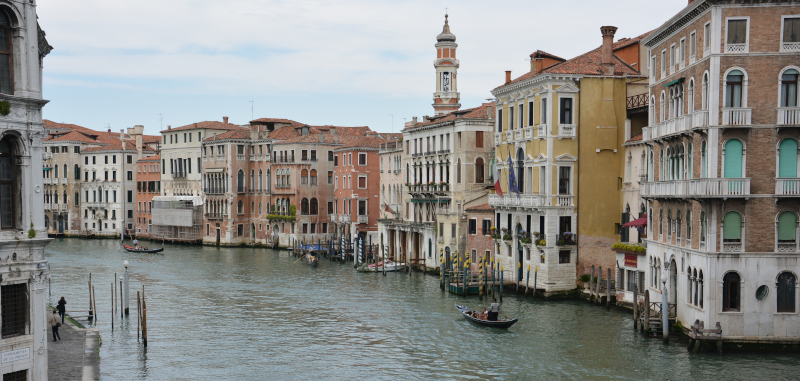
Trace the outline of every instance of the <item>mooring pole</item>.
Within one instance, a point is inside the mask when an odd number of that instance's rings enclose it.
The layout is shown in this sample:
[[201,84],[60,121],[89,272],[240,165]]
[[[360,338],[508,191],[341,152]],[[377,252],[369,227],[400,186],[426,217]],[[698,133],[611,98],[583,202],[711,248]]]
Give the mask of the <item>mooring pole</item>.
[[607,309],[610,309],[611,305],[611,270],[609,267],[607,270],[607,281],[606,279],[607,285],[607,298],[606,305]]
[[538,266],[536,266],[535,269],[534,278],[534,282],[533,297],[535,300],[535,296],[537,288],[537,282],[538,270]]
[[663,340],[664,344],[669,344],[669,311],[668,294],[668,290],[666,286],[667,279],[666,270],[662,274],[661,281],[663,285],[662,300],[661,312],[662,318],[662,324]]
[[500,300],[502,303],[503,293],[503,288],[504,284],[503,279],[504,275],[503,271],[503,267],[501,264],[500,269],[500,275],[499,290]]
[[530,270],[530,266],[529,264],[527,269],[526,282],[525,295],[527,298],[527,294],[529,290],[529,286]]

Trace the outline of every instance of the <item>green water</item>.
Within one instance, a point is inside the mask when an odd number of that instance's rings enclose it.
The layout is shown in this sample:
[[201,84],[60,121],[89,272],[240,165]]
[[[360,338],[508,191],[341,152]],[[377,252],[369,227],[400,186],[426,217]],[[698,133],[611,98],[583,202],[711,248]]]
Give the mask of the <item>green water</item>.
[[[690,354],[682,344],[662,345],[660,340],[646,339],[634,332],[630,313],[594,307],[579,301],[545,302],[506,296],[500,312],[519,319],[519,323],[506,331],[476,326],[464,320],[453,306],[456,302],[477,308],[486,306],[476,297],[464,298],[443,293],[438,286],[438,277],[427,275],[356,273],[351,266],[322,260],[318,268],[311,268],[285,253],[267,249],[167,246],[163,255],[126,253],[112,240],[56,239],[46,249],[52,272],[52,302],[65,295],[69,310],[88,309],[87,280],[91,272],[99,311],[97,326],[102,333],[101,379],[208,380],[231,379],[509,379],[772,379],[797,379],[800,374],[800,354]],[[111,283],[122,274],[124,259],[130,261],[131,316],[123,320],[116,316],[111,326]],[[136,337],[135,291],[144,286],[147,294],[149,341],[146,352]]]

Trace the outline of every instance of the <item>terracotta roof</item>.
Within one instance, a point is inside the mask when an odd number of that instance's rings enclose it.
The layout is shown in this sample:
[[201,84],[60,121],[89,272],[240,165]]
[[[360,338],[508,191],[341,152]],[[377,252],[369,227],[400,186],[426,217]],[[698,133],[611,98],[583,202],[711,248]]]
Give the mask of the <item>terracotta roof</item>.
[[483,203],[485,204],[482,204],[466,208],[465,210],[468,211],[490,211],[495,210],[487,203]]
[[[83,149],[82,152],[92,152],[115,151],[119,151],[123,150],[122,145],[122,141],[118,140],[117,141],[109,144],[97,147],[91,147]],[[126,141],[126,146],[125,151],[136,151],[135,145],[129,144],[128,145]]]
[[292,126],[284,126],[270,132],[269,136],[271,139],[282,140],[293,138],[300,135]]
[[152,135],[143,135],[143,142],[146,143],[160,143],[162,139],[160,136]]
[[260,119],[256,119],[249,122],[251,124],[273,123],[277,123],[288,124],[294,126],[302,126],[303,124],[294,120],[278,118],[258,118]]
[[196,129],[206,129],[229,130],[240,129],[245,127],[239,125],[233,124],[228,123],[228,124],[218,121],[204,121],[200,122],[194,123],[187,125],[160,131],[163,133],[178,131]]
[[493,101],[488,103],[484,103],[480,106],[474,108],[455,111],[441,116],[435,117],[431,120],[427,122],[421,123],[411,126],[405,127],[404,130],[449,121],[468,118],[493,119],[495,113],[494,110],[494,105]]
[[632,137],[628,140],[628,142],[635,141],[641,141],[643,136],[642,133],[640,133]]
[[203,141],[209,141],[231,139],[250,139],[250,135],[251,131],[248,129],[238,129],[236,130],[230,130],[215,136],[208,137]]
[[160,155],[155,155],[147,157],[137,160],[137,162],[152,161],[160,161],[161,157]]
[[336,149],[339,150],[349,148],[379,148],[381,144],[385,143],[388,141],[378,136],[364,136],[353,138],[342,146]]
[[613,50],[616,50],[624,48],[640,41],[651,33],[652,33],[652,30],[633,38],[623,38],[619,40],[613,44]]
[[98,141],[78,131],[73,130],[66,133],[60,134],[52,134],[47,138],[42,141],[46,142],[73,141],[85,143],[98,143]]
[[562,61],[566,61],[566,59],[559,57],[541,50],[537,50],[531,54],[530,57],[533,58],[550,58]]

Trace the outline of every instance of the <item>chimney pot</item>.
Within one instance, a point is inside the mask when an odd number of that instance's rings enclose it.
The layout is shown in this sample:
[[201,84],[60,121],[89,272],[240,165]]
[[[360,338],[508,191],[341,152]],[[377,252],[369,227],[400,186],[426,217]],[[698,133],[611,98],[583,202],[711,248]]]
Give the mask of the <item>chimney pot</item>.
[[171,130],[171,125],[168,125],[168,130]]
[[228,118],[227,116],[223,116],[223,122],[224,124],[228,124]]
[[601,62],[602,70],[604,75],[614,75],[613,47],[613,41],[615,33],[618,28],[613,26],[601,26],[601,32],[603,40],[601,51]]
[[511,70],[506,70],[505,73],[505,84],[509,84],[511,81]]

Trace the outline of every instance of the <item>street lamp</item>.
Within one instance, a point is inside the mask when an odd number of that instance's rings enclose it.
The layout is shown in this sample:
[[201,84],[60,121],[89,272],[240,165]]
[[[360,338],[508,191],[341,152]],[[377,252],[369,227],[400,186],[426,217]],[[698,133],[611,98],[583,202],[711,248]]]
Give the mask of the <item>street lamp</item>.
[[126,259],[123,263],[125,269],[124,280],[124,297],[123,302],[125,316],[129,314],[129,282],[128,269],[129,263]]
[[669,318],[668,291],[666,284],[667,280],[667,276],[666,271],[669,268],[665,268],[665,270],[662,274],[660,279],[663,285],[662,300],[662,306],[661,310],[662,320],[663,343],[668,343],[669,339],[669,329],[668,322]]

